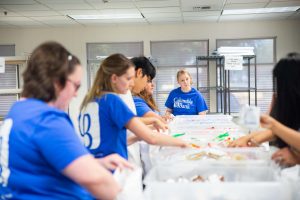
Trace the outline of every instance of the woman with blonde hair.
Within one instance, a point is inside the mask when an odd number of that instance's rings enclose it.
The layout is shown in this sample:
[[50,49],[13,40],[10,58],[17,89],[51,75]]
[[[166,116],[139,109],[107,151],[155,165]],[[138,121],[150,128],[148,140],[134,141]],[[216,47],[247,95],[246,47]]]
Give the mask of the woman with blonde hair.
[[205,115],[208,109],[205,101],[201,93],[191,86],[192,82],[192,78],[190,74],[187,70],[183,69],[182,69],[177,72],[177,82],[181,86],[171,91],[169,95],[165,104],[166,108],[167,106],[166,112],[166,116],[170,116],[172,114],[176,116],[177,115]]

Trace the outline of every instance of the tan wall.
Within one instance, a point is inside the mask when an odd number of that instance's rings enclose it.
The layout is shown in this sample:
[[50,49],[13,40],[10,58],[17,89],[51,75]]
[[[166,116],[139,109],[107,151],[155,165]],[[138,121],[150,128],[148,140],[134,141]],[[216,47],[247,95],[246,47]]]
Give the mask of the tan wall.
[[[210,52],[216,48],[215,40],[229,38],[248,38],[271,37],[277,37],[277,59],[281,58],[289,52],[294,51],[300,52],[300,20],[296,21],[266,21],[262,22],[256,21],[251,22],[225,23],[203,23],[181,24],[159,25],[129,25],[113,26],[91,27],[77,27],[55,28],[31,29],[0,29],[0,44],[16,44],[16,56],[27,54],[40,43],[49,40],[54,40],[60,42],[81,59],[83,65],[86,66],[86,42],[117,42],[140,41],[144,41],[144,51],[145,55],[150,55],[150,41],[176,40],[209,39],[210,47]],[[70,108],[71,112],[71,116],[76,126],[78,111],[78,107],[83,97],[87,90],[86,82],[86,74],[84,74],[83,85],[78,97],[72,101]],[[214,77],[214,74],[210,74],[210,77]]]

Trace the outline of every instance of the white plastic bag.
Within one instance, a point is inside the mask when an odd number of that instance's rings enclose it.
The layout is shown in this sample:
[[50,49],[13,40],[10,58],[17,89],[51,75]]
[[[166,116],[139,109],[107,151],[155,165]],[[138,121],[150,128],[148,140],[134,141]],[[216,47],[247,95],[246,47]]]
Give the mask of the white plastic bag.
[[122,188],[122,190],[118,195],[116,199],[117,200],[142,200],[144,199],[143,195],[142,182],[142,169],[139,167],[135,167],[134,170],[126,169],[122,169],[124,170],[117,169],[113,175],[115,179],[119,184]]

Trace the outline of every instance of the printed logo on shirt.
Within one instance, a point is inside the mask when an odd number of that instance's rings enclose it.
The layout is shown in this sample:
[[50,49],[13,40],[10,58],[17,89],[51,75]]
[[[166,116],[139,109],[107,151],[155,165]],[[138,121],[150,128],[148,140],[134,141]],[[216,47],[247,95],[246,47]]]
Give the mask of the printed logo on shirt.
[[98,103],[94,102],[90,102],[87,106],[85,110],[81,112],[78,119],[79,119],[79,127],[80,135],[81,135],[85,146],[90,150],[97,149],[100,145],[100,122]]
[[177,108],[190,109],[193,104],[193,102],[190,98],[188,99],[183,99],[179,97],[180,98],[176,97],[174,99],[174,108]]

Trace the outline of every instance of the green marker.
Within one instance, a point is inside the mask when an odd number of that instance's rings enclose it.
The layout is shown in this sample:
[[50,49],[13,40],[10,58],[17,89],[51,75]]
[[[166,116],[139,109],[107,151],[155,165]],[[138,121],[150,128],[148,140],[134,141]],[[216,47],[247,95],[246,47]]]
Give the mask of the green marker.
[[175,138],[178,137],[185,135],[185,133],[176,133],[178,134],[174,134],[171,136]]
[[225,138],[229,136],[228,132],[226,132],[224,133],[219,135],[215,138],[214,139],[214,140],[221,141],[225,139]]

